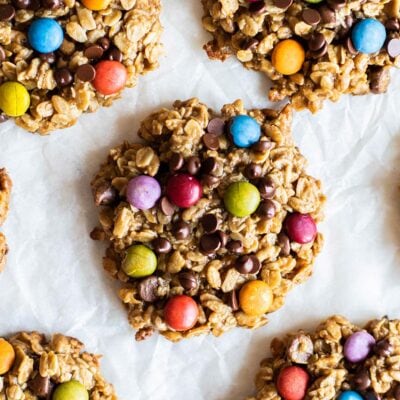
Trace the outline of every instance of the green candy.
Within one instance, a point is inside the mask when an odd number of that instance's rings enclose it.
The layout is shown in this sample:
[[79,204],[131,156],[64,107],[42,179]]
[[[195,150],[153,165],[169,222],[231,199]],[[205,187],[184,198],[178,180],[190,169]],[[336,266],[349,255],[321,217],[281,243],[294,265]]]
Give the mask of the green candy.
[[322,2],[323,1],[325,0],[304,0],[308,3],[313,4],[317,4]]
[[244,181],[242,182],[236,182],[231,184],[227,189],[224,195],[224,203],[227,210],[232,214],[237,217],[245,217],[250,215],[255,212],[259,205],[260,201],[260,194],[256,186],[248,182]]
[[143,245],[133,245],[128,249],[124,261],[123,259],[122,267],[123,271],[129,276],[133,278],[140,278],[152,275],[157,267],[157,258],[154,252],[149,248]]
[[71,381],[63,383],[57,386],[52,396],[52,400],[89,400],[89,394],[84,385],[79,382],[75,380],[71,380]]

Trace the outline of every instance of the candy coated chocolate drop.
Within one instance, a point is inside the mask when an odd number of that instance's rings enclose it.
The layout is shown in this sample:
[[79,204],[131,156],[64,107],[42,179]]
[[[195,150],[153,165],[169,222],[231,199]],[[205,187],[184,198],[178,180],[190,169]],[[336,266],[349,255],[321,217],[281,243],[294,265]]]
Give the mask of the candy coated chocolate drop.
[[143,245],[133,245],[128,248],[127,252],[122,264],[122,268],[125,274],[133,278],[140,278],[148,276],[153,274],[157,267],[157,258],[154,252],[149,248]]
[[166,193],[170,201],[177,206],[183,208],[187,208],[192,206],[196,204],[202,196],[202,188],[200,182],[194,177],[188,174],[181,174],[177,173],[179,174],[172,175],[168,181],[166,188]]
[[259,280],[254,280],[246,283],[242,287],[239,294],[239,301],[241,309],[247,314],[253,316],[261,316],[269,311],[272,305],[273,301],[273,293],[271,289],[268,284],[263,281]]
[[52,396],[52,400],[89,400],[89,396],[88,392],[82,383],[75,380],[71,380],[71,381],[63,383],[57,386]]
[[251,146],[259,141],[261,136],[261,128],[258,122],[253,118],[247,115],[239,115],[234,117],[231,121],[230,126],[230,132],[232,136],[234,144],[238,147],[242,148],[246,148]]
[[355,333],[348,337],[345,343],[344,348],[344,355],[347,360],[353,363],[357,363],[365,360],[369,355],[375,345],[376,341],[372,335],[365,331],[360,331]]
[[245,217],[255,212],[259,205],[260,201],[260,194],[257,188],[252,184],[248,182],[242,181],[244,182],[237,182],[233,183],[229,186],[225,192],[224,197],[224,203],[227,210],[233,215],[239,217]]
[[367,18],[356,23],[352,30],[351,37],[354,47],[358,52],[369,54],[377,52],[381,49],[384,44],[386,37],[386,30],[383,24],[379,21],[371,18]]
[[282,369],[279,374],[276,385],[279,393],[284,400],[300,400],[304,399],[306,394],[308,385],[310,378],[307,372],[303,368],[296,366],[289,366]]
[[11,368],[14,362],[15,358],[15,352],[13,347],[9,342],[2,338],[0,338],[0,375],[2,375],[8,372]]
[[275,69],[280,73],[284,75],[291,75],[296,73],[301,70],[305,59],[305,53],[304,49],[300,43],[295,40],[291,39],[287,39],[278,43],[274,48],[272,54],[272,63]]
[[49,53],[59,49],[63,41],[64,37],[64,33],[60,24],[56,20],[49,18],[38,18],[32,22],[28,30],[28,40],[33,49],[41,53]]
[[95,66],[96,72],[96,76],[92,83],[96,90],[100,93],[104,95],[109,95],[114,94],[118,92],[123,89],[126,83],[127,79],[127,71],[124,65],[117,61],[105,60],[100,62]]
[[190,297],[185,295],[177,295],[168,300],[165,306],[164,313],[165,320],[168,326],[173,329],[177,331],[185,331],[191,329],[196,323],[198,319],[199,313],[198,307],[196,302]]
[[160,185],[156,179],[150,176],[144,175],[140,175],[130,180],[127,186],[126,196],[129,203],[140,210],[147,210],[155,206],[156,202],[158,201],[161,196],[161,189]]
[[0,109],[8,116],[13,117],[17,117],[25,114],[28,109],[30,105],[30,96],[26,88],[21,83],[8,81],[4,83],[0,86]]
[[286,219],[286,227],[289,238],[293,241],[302,244],[310,243],[314,240],[317,234],[317,230],[316,225],[312,217],[308,214],[293,213],[289,215]]
[[82,0],[83,5],[87,8],[91,10],[96,11],[102,10],[108,7],[110,0]]
[[363,398],[361,395],[354,391],[344,391],[339,395],[338,400],[363,400]]

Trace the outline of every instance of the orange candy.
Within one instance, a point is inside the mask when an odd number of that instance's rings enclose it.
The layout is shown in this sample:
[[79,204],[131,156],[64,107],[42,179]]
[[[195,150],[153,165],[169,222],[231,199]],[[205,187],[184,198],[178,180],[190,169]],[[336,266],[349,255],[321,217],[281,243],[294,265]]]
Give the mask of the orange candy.
[[108,7],[110,0],[82,0],[83,5],[87,8],[91,10],[96,11],[102,10]]
[[241,309],[247,314],[253,316],[260,316],[264,314],[269,311],[273,302],[273,294],[271,289],[268,284],[263,281],[259,280],[255,280],[244,284],[240,291],[239,296],[239,301]]
[[9,342],[2,338],[0,338],[0,375],[2,375],[8,372],[11,368],[14,362],[15,358],[15,352],[13,347]]
[[295,40],[291,39],[287,39],[278,43],[275,47],[272,53],[272,64],[276,70],[280,73],[284,75],[291,75],[297,73],[301,69],[305,59],[305,52],[303,48],[300,43]]
[[109,95],[114,94],[118,92],[124,88],[127,80],[127,71],[124,65],[118,61],[110,60],[100,61],[95,67],[96,71],[95,79],[92,82],[93,85],[98,92],[104,95]]

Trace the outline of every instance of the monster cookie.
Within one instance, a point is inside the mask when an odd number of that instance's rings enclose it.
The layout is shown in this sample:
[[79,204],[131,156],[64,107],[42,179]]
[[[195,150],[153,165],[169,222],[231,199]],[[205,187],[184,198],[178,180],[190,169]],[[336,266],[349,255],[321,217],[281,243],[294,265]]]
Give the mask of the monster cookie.
[[390,79],[390,66],[400,67],[400,24],[399,19],[400,7],[399,0],[202,0],[205,12],[203,22],[204,28],[213,35],[213,39],[205,47],[210,58],[223,60],[233,54],[248,68],[263,72],[274,82],[268,94],[271,101],[279,101],[288,97],[297,111],[308,107],[314,113],[321,108],[325,99],[337,101],[342,94],[347,93],[357,95],[369,93],[381,93],[387,90]]
[[[8,214],[12,186],[12,182],[4,168],[0,170],[0,226],[3,224]],[[4,268],[6,260],[6,256],[8,252],[8,248],[5,237],[0,231],[0,270],[1,272]]]
[[111,242],[103,262],[105,269],[124,284],[119,296],[127,307],[130,324],[138,331],[136,337],[140,341],[156,330],[173,341],[209,332],[217,336],[234,327],[256,328],[267,323],[266,315],[281,307],[288,291],[311,275],[313,262],[322,245],[322,239],[315,224],[320,221],[325,198],[321,192],[320,182],[305,173],[306,161],[294,145],[290,130],[292,117],[291,107],[285,107],[281,113],[267,109],[246,111],[241,101],[226,105],[218,115],[196,99],[182,102],[177,101],[172,108],[156,112],[143,121],[138,133],[145,143],[125,143],[111,150],[108,159],[94,178],[92,185],[96,205],[101,206],[100,215],[101,226],[92,232],[93,239],[106,239]]
[[274,339],[271,344],[271,357],[262,361],[260,370],[256,378],[257,395],[246,400],[300,400],[304,399],[315,400],[396,400],[400,399],[400,320],[390,320],[386,317],[368,322],[364,328],[353,325],[346,319],[340,316],[333,316],[324,322],[313,332],[302,331],[279,338]]
[[162,28],[159,19],[161,0],[14,0],[5,0],[0,6],[0,109],[3,113],[0,118],[3,122],[9,117],[15,118],[17,124],[29,131],[45,134],[53,130],[72,126],[83,112],[93,112],[100,106],[108,106],[119,96],[123,87],[134,87],[138,76],[154,69],[158,66],[158,58],[161,51],[160,37]]
[[8,338],[0,338],[0,399],[41,400],[117,400],[113,386],[106,382],[100,372],[100,356],[84,352],[84,345],[76,339],[57,334],[48,339],[43,335],[37,332],[20,332]]

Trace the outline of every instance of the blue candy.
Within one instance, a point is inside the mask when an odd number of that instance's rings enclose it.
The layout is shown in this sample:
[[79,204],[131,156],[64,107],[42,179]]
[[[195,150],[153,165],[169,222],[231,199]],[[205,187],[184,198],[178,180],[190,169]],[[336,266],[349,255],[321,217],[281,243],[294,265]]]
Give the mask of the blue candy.
[[371,18],[367,18],[355,24],[352,31],[351,38],[355,49],[359,52],[369,54],[377,52],[383,47],[386,37],[386,30],[383,24],[377,20]]
[[363,398],[361,395],[354,391],[344,391],[339,395],[338,400],[363,400]]
[[64,35],[62,28],[58,22],[52,19],[48,18],[40,18],[33,21],[29,28],[28,33],[28,38],[29,42],[33,49],[40,53],[49,53],[54,51],[58,49],[61,45],[63,41]]
[[261,128],[258,122],[253,118],[246,115],[238,115],[233,118],[231,122],[230,128],[230,132],[232,136],[235,145],[242,148],[246,148],[258,142],[261,136]]

